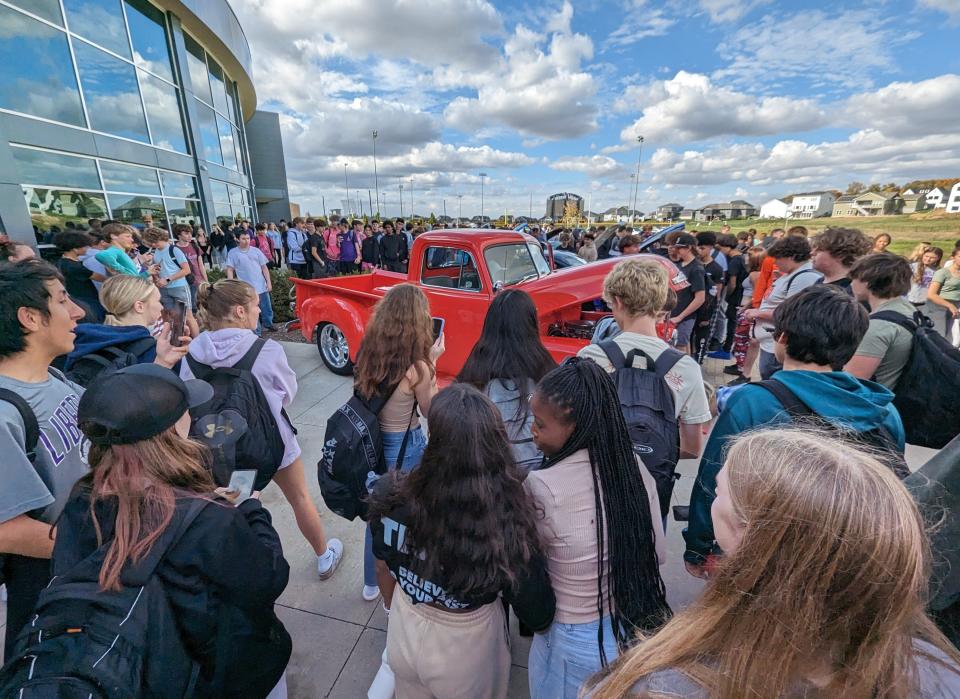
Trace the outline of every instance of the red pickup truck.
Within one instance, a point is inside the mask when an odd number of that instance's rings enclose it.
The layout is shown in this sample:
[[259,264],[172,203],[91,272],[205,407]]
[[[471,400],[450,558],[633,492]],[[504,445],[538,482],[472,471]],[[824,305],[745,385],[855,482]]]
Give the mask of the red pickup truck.
[[[606,314],[597,310],[593,302],[601,297],[603,279],[619,258],[553,271],[538,242],[527,234],[510,231],[482,230],[442,230],[422,234],[413,242],[407,275],[375,269],[373,273],[314,280],[296,280],[296,312],[304,338],[316,341],[323,362],[334,374],[350,375],[372,308],[390,287],[405,282],[416,284],[427,294],[433,316],[445,319],[445,350],[436,367],[441,380],[457,375],[479,337],[488,307],[496,293],[506,286],[517,286],[530,294],[537,306],[543,343],[558,361],[573,355],[589,341],[595,323]],[[647,255],[666,267],[674,290],[688,286],[685,277],[666,257]]]

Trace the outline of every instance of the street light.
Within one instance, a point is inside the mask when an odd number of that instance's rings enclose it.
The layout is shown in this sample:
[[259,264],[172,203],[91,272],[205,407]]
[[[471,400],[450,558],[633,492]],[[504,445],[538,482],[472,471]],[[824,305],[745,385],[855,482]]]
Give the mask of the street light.
[[[378,202],[377,209],[377,214],[379,217],[380,201],[380,196],[379,192],[377,168],[376,149],[376,140],[378,136],[378,131],[374,130],[372,131],[373,147],[373,159],[375,175],[375,188]],[[371,211],[371,216],[374,214]]]
[[482,172],[478,174],[481,179],[481,204],[480,223],[482,227],[484,223],[484,183],[487,173]]
[[[352,208],[352,202],[350,202],[348,179],[347,170],[348,164],[344,163],[345,188],[345,198]],[[345,215],[348,212],[344,212]]]
[[412,219],[415,215],[414,190],[414,180],[412,176],[410,179],[410,188],[411,204],[410,215]]
[[630,178],[631,182],[630,191],[628,198],[627,207],[628,211],[627,213],[628,219],[630,214],[630,203],[633,199],[634,188],[636,183],[636,175],[630,173]]
[[462,227],[462,200],[463,196],[462,192],[457,194],[458,202],[458,227]]
[[399,193],[400,209],[400,216],[401,220],[404,217],[403,212],[403,189],[402,178],[398,176]]
[[637,205],[637,201],[639,186],[640,166],[642,154],[642,148],[644,141],[644,136],[638,136],[637,138],[639,145],[636,179],[636,187],[634,192],[633,205],[633,212],[631,215],[631,221],[635,215]]

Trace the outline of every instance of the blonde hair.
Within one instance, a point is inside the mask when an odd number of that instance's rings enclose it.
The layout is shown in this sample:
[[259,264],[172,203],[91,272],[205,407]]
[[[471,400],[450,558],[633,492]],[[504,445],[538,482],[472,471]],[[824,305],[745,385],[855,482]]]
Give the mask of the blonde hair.
[[107,312],[103,325],[118,326],[126,325],[123,318],[132,311],[136,302],[146,302],[150,297],[156,288],[152,282],[140,276],[128,275],[117,275],[109,278],[103,282],[99,296],[101,304]]
[[734,442],[725,459],[730,501],[743,526],[740,546],[720,563],[700,598],[652,637],[644,638],[615,664],[607,677],[594,677],[594,699],[618,699],[651,673],[672,669],[691,678],[717,699],[788,696],[812,676],[826,676],[829,683],[804,696],[903,699],[918,695],[917,654],[942,665],[943,661],[914,646],[917,639],[929,642],[956,663],[959,654],[924,613],[930,557],[921,517],[912,497],[889,468],[872,456],[822,432],[789,427],[748,432]]
[[259,299],[254,287],[248,283],[237,279],[222,279],[213,283],[202,283],[197,292],[198,320],[203,329],[210,330],[216,330],[231,327],[236,327],[235,322],[234,309],[238,306],[246,307],[252,303],[258,303]]
[[605,278],[603,286],[603,297],[610,303],[615,297],[622,302],[628,314],[632,316],[655,316],[663,310],[666,302],[669,279],[665,269],[659,264],[649,260],[627,259],[618,263]]

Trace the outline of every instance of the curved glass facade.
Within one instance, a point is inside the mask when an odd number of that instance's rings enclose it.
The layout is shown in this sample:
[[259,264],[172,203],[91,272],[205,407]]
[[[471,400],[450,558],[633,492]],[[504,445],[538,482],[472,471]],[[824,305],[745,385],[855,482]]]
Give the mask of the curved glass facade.
[[[0,91],[0,164],[11,164],[0,177],[0,219],[10,235],[26,239],[10,222],[25,222],[24,211],[12,211],[11,187],[16,187],[39,241],[46,233],[85,225],[88,218],[111,218],[138,225],[167,225],[188,220],[205,223],[253,215],[245,137],[237,85],[214,55],[182,28],[179,18],[147,0],[0,0],[0,61],[5,69]],[[226,2],[204,6],[230,12]]]

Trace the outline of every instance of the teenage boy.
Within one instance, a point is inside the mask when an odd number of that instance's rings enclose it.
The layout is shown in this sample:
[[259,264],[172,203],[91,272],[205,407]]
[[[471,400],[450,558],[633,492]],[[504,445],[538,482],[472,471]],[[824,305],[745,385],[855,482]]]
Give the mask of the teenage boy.
[[678,292],[678,302],[670,318],[676,326],[675,347],[682,352],[689,352],[697,312],[705,302],[706,292],[706,284],[704,268],[697,258],[697,240],[692,234],[680,233],[670,245],[671,258],[675,255],[680,270],[685,276],[690,285]]
[[709,353],[707,357],[724,360],[728,360],[732,358],[731,352],[737,323],[737,317],[743,294],[743,283],[749,275],[743,255],[738,246],[738,238],[732,235],[718,237],[717,246],[729,262],[726,274],[726,280],[723,292],[726,303],[725,317],[726,321],[726,329],[722,346],[720,350]]
[[823,274],[823,283],[837,286],[852,294],[849,270],[858,259],[870,252],[873,244],[860,230],[846,228],[828,228],[812,241],[812,267]]
[[197,295],[200,284],[208,281],[206,270],[203,260],[202,252],[194,239],[193,229],[189,224],[175,224],[173,228],[176,240],[175,247],[187,258],[193,280],[187,279],[191,297],[191,309],[193,313],[197,313]]
[[776,242],[767,252],[768,258],[773,259],[775,267],[782,274],[773,284],[771,292],[756,309],[750,309],[745,312],[745,319],[756,322],[755,335],[759,341],[760,349],[759,366],[761,377],[766,380],[782,367],[774,354],[775,341],[772,332],[772,323],[775,309],[786,299],[799,293],[807,287],[822,282],[822,274],[813,269],[811,261],[811,249],[808,239],[798,235],[787,235]]
[[227,255],[226,270],[227,278],[232,279],[236,278],[249,284],[253,287],[259,298],[260,316],[258,322],[257,335],[264,328],[269,331],[275,331],[271,298],[272,282],[267,264],[267,259],[260,250],[255,247],[251,246],[250,235],[248,231],[241,231],[238,240],[238,246]]
[[[641,351],[655,361],[670,346],[658,336],[656,327],[667,297],[669,281],[665,267],[654,261],[634,258],[620,261],[604,279],[603,297],[610,307],[614,318],[621,331],[614,339],[626,357],[632,349]],[[675,411],[680,427],[680,458],[697,458],[701,453],[703,435],[702,425],[710,421],[712,416],[706,395],[701,370],[693,358],[685,354],[663,377],[674,396]],[[579,356],[592,359],[610,373],[615,369],[599,345],[592,344],[579,351]]]
[[704,269],[706,292],[704,304],[698,309],[693,346],[695,355],[701,362],[713,334],[715,319],[718,307],[723,302],[722,293],[725,277],[724,267],[717,261],[716,252],[717,235],[708,231],[696,233],[697,247],[697,257]]
[[[840,289],[827,285],[817,285],[790,297],[776,308],[773,320],[774,353],[783,366],[773,377],[819,418],[852,432],[882,431],[902,454],[905,438],[901,419],[893,405],[894,394],[880,384],[860,380],[842,369],[855,353],[869,325],[869,318],[860,303]],[[722,466],[725,447],[731,438],[761,425],[790,423],[791,418],[784,404],[769,390],[762,386],[747,384],[732,394],[713,428],[703,454],[691,496],[688,528],[682,532],[686,541],[685,564],[692,575],[706,577],[706,557],[715,551],[714,530],[711,518],[711,507],[716,487],[716,476]]]
[[192,312],[193,302],[187,278],[191,273],[190,264],[186,256],[180,249],[173,245],[166,230],[157,228],[148,228],[142,232],[142,240],[153,250],[153,259],[157,265],[154,282],[160,290],[162,307],[168,311],[174,308],[178,302],[182,302],[186,310],[186,322],[192,338],[199,334],[199,327]]
[[916,308],[904,298],[911,286],[912,269],[905,259],[892,253],[885,252],[867,255],[855,262],[849,271],[853,295],[860,301],[869,305],[870,315],[869,327],[854,356],[846,365],[846,371],[862,379],[872,379],[895,392],[897,383],[910,358],[912,347],[912,333],[895,322],[881,318],[883,314],[892,312],[912,321]]
[[302,229],[303,221],[302,217],[294,217],[291,227],[287,230],[285,240],[287,248],[287,264],[293,271],[296,276],[302,279],[309,278],[307,264],[304,256],[303,247],[307,240],[307,233]]
[[[147,267],[143,269],[131,259],[130,254],[137,246],[134,229],[130,226],[118,223],[111,223],[102,227],[102,233],[109,240],[110,246],[96,254],[95,259],[103,265],[112,275],[123,274],[146,276],[151,273]],[[139,257],[139,262],[144,265],[150,265],[153,261],[151,256],[147,255]]]
[[[31,261],[0,265],[0,387],[6,394],[0,401],[0,468],[0,556],[8,596],[4,649],[5,661],[12,656],[15,638],[29,618],[39,594],[49,581],[49,563],[54,541],[52,528],[75,482],[87,472],[87,445],[77,426],[76,413],[82,389],[49,367],[55,358],[73,351],[76,325],[84,317],[84,310],[69,298],[60,273],[48,263]],[[40,426],[36,445],[27,443],[32,419]]]

